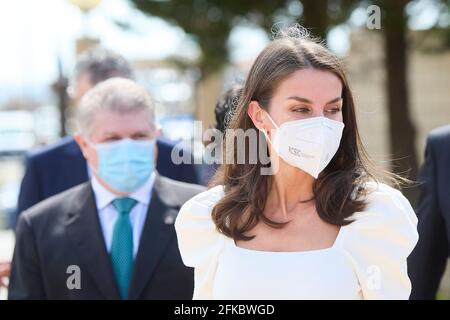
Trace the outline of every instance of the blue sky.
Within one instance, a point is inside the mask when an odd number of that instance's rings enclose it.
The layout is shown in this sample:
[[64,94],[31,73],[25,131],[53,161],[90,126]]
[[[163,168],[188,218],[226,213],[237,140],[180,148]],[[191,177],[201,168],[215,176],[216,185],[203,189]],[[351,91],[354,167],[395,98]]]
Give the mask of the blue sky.
[[[0,1],[0,39],[2,43],[2,49],[0,63],[0,85],[14,85],[35,84],[54,81],[57,72],[56,57],[60,55],[66,71],[72,70],[75,56],[75,40],[84,33],[84,20],[79,9],[64,0],[14,0],[14,1]],[[196,52],[194,43],[178,28],[170,26],[160,19],[150,19],[131,8],[126,1],[118,0],[104,0],[99,7],[90,13],[87,20],[88,30],[88,35],[101,38],[103,45],[119,52],[131,59],[142,58],[157,59],[176,52],[181,45],[185,48],[184,52],[195,56]],[[126,32],[114,23],[112,19],[131,20],[136,27],[136,32]]]
[[[85,19],[79,9],[65,0],[16,0],[12,1],[0,1],[0,38],[2,50],[0,54],[0,96],[9,95],[5,90],[33,90],[33,87],[42,86],[55,80],[57,73],[57,57],[60,55],[65,72],[71,73],[75,59],[75,40],[83,35],[100,38],[103,45],[122,54],[129,59],[159,59],[182,52],[183,56],[194,58],[199,54],[196,44],[180,28],[173,26],[158,18],[151,18],[134,9],[126,0],[104,0]],[[247,57],[257,54],[265,44],[267,40],[263,31],[249,28],[238,28],[231,37],[232,47],[236,48],[233,56]],[[134,30],[128,32],[115,24],[114,20],[131,23]],[[250,46],[240,46],[239,43],[243,38],[252,39]]]

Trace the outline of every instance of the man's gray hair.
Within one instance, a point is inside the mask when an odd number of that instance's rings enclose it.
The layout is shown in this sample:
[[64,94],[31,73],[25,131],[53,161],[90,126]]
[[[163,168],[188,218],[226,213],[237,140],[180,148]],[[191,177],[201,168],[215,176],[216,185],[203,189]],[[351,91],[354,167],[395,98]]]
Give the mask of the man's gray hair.
[[90,137],[92,132],[93,119],[99,111],[109,111],[123,114],[141,111],[147,111],[150,125],[152,129],[156,129],[153,102],[150,95],[146,89],[132,80],[123,78],[112,78],[98,84],[84,95],[77,110],[77,116],[76,116],[79,133],[86,137]]
[[127,78],[132,79],[133,75],[132,69],[126,59],[120,55],[110,50],[97,46],[96,46],[83,52],[78,59],[75,68],[75,78],[83,74],[88,74],[92,85],[96,85],[98,83],[113,77]]

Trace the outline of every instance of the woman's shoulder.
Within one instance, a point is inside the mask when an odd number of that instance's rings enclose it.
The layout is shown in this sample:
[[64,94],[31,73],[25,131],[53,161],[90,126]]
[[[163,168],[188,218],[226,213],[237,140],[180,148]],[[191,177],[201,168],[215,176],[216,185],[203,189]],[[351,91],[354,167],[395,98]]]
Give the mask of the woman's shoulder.
[[175,226],[178,230],[184,229],[189,226],[197,224],[199,226],[203,226],[203,229],[212,231],[214,229],[214,225],[211,214],[214,207],[217,203],[224,195],[224,189],[222,185],[218,185],[196,195],[187,201],[181,208],[176,219]]
[[182,210],[188,208],[194,207],[198,210],[205,211],[211,210],[215,205],[224,195],[224,185],[218,185],[211,188],[196,195],[189,200],[182,206]]
[[368,299],[408,299],[411,287],[406,270],[406,259],[412,251],[418,240],[417,225],[417,217],[409,202],[400,191],[386,184],[372,181],[365,185],[367,207],[363,210],[355,213],[348,219],[353,222],[341,228],[339,245],[347,254],[354,266],[362,288],[364,297]]
[[366,206],[363,210],[356,212],[347,219],[352,223],[342,227],[342,233],[340,241],[343,247],[353,255],[360,258],[366,256],[369,251],[376,252],[392,253],[398,259],[406,258],[411,252],[418,240],[417,223],[417,218],[415,213],[409,202],[403,194],[398,190],[386,184],[379,182],[371,181],[365,184],[365,196]]
[[364,185],[365,193],[366,208],[363,210],[355,213],[350,219],[354,221],[353,223],[359,226],[373,227],[395,227],[396,225],[416,227],[417,223],[417,217],[409,201],[400,191],[393,187],[377,181],[371,180]]
[[175,222],[175,227],[177,234],[180,252],[185,265],[193,267],[201,265],[217,254],[221,249],[223,245],[225,236],[218,231],[211,215],[213,207],[224,196],[224,187],[219,185],[214,187],[195,196],[189,200],[182,206]]

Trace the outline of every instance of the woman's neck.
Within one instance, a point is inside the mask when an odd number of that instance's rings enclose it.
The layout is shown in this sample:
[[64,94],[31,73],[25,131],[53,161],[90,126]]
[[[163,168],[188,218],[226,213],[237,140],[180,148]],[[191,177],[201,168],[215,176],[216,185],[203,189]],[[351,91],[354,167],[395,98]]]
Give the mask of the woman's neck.
[[313,190],[313,185],[315,180],[312,176],[297,168],[291,166],[282,160],[280,160],[278,171],[273,176],[273,182],[270,188],[269,196],[267,202],[266,208],[271,209],[276,209],[279,218],[285,220],[289,220],[289,213],[296,208],[299,203],[310,200],[314,197]]

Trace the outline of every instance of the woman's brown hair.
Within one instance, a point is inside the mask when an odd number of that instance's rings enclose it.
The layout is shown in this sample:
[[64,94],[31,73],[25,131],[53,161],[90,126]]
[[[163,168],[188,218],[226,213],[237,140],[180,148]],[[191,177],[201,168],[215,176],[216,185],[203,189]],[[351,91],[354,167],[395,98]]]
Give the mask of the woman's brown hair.
[[[304,29],[298,26],[294,26],[281,31],[279,36],[268,44],[259,55],[251,67],[236,109],[229,124],[226,139],[234,139],[233,132],[237,129],[257,129],[246,112],[251,101],[257,101],[262,108],[267,110],[274,92],[282,81],[299,69],[311,68],[331,72],[339,77],[342,83],[343,115],[344,129],[339,149],[329,164],[320,174],[314,184],[313,190],[316,209],[321,219],[331,224],[340,226],[352,223],[348,218],[355,212],[365,210],[366,204],[362,196],[365,192],[364,183],[370,179],[375,179],[372,167],[361,143],[357,127],[354,102],[341,61],[322,44],[308,36]],[[263,213],[273,179],[270,175],[261,175],[261,168],[265,166],[258,160],[256,164],[244,163],[222,164],[209,186],[224,185],[225,195],[213,208],[212,217],[219,231],[235,240],[250,240],[254,237],[246,234],[260,221],[276,228],[284,227],[285,223],[278,223],[267,218]],[[233,144],[233,150],[225,150],[228,143],[224,143],[224,154],[232,152],[236,156],[238,145]],[[250,159],[249,153],[250,149],[246,143],[246,159]]]

